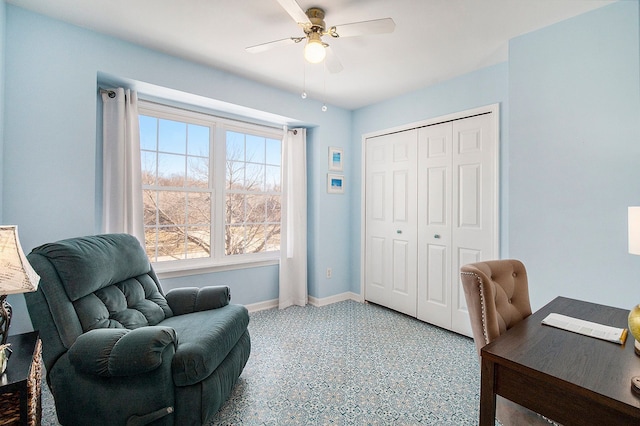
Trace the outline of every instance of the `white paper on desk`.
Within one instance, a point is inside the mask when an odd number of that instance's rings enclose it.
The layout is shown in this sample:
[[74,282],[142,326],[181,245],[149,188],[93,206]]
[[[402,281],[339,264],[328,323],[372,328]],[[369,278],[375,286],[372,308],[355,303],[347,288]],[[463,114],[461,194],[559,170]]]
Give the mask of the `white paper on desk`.
[[547,325],[566,330],[588,336],[620,344],[623,344],[626,338],[626,329],[612,327],[567,316],[555,313],[552,313],[542,320],[542,324]]

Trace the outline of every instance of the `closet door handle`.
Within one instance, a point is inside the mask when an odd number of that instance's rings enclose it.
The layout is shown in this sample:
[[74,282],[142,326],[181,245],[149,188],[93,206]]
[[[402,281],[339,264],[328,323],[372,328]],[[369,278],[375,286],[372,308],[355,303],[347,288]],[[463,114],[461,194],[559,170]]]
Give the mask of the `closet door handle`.
[[440,239],[441,236],[439,234],[435,234],[434,237],[436,239]]
[[402,234],[402,230],[397,230],[397,232],[396,230],[397,234]]

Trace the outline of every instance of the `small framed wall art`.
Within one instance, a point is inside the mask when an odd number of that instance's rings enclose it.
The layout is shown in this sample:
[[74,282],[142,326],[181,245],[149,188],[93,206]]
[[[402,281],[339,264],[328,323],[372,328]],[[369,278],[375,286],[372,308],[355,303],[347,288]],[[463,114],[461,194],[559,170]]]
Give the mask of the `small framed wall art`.
[[327,176],[327,192],[331,194],[344,194],[344,175],[328,173]]
[[344,171],[343,158],[343,149],[336,147],[329,147],[329,154],[328,158],[329,162],[329,171]]

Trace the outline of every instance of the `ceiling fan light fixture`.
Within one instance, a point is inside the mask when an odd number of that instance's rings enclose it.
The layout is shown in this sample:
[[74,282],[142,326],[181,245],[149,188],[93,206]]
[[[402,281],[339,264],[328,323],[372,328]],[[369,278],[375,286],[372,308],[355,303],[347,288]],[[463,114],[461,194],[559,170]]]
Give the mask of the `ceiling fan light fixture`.
[[306,60],[310,63],[315,64],[322,62],[325,58],[326,54],[325,46],[321,39],[319,33],[314,32],[309,35],[309,39],[304,49],[304,56]]

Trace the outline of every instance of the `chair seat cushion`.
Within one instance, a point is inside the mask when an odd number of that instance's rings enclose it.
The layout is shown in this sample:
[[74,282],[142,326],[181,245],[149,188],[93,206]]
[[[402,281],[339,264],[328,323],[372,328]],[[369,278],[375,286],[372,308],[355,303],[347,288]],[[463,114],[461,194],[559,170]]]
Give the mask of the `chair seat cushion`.
[[178,337],[178,345],[172,363],[172,372],[175,385],[180,386],[187,386],[200,382],[211,374],[223,361],[247,329],[249,321],[248,310],[242,305],[228,305],[221,308],[175,316],[162,321],[160,325],[174,328]]

